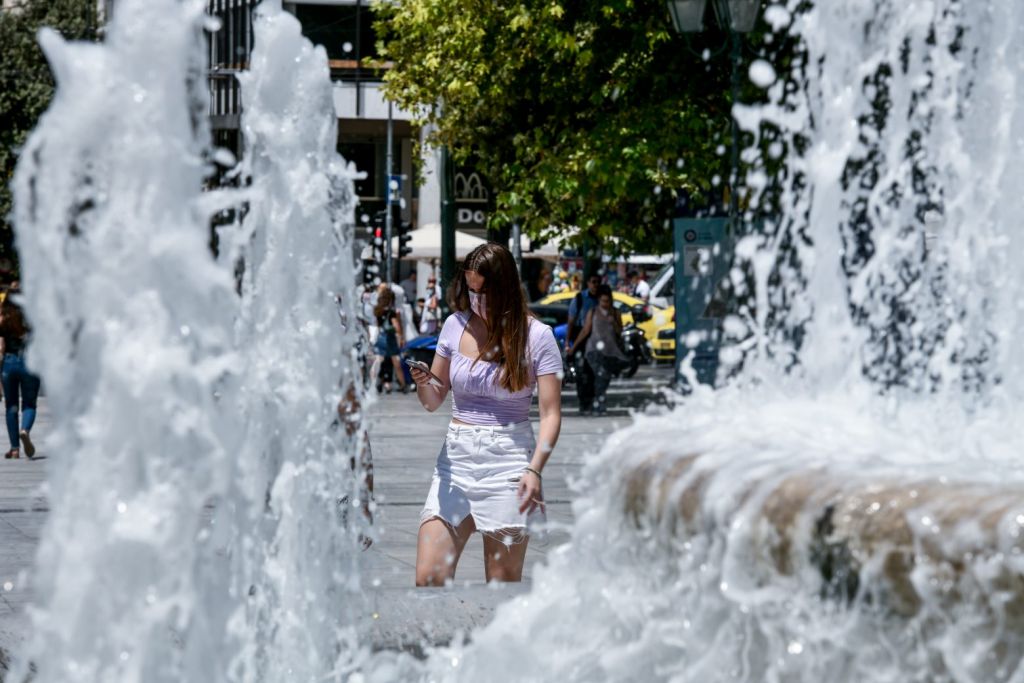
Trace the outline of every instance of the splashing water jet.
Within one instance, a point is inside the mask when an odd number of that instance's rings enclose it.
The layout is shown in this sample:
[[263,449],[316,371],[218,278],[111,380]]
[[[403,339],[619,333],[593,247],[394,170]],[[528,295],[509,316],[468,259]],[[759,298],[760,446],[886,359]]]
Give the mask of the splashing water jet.
[[[349,291],[353,278],[349,236],[354,200],[349,169],[335,151],[336,129],[326,55],[303,39],[297,21],[269,2],[256,21],[257,45],[243,93],[249,153],[241,169],[251,182],[246,189],[201,193],[211,169],[203,55],[204,3],[169,0],[123,0],[101,45],[66,44],[50,32],[41,39],[59,81],[56,97],[25,150],[16,181],[17,235],[34,338],[29,361],[43,376],[57,427],[47,445],[57,456],[49,469],[51,509],[39,551],[32,636],[13,675],[19,681],[32,661],[37,681],[323,680],[347,671],[360,645],[353,627],[360,607],[355,545],[360,515],[343,510],[361,489],[350,464],[359,460],[361,432],[340,425],[339,403],[360,401],[352,355],[354,331],[339,331],[337,295]],[[220,232],[223,259],[215,261],[209,250],[210,211],[245,204],[244,220]],[[236,295],[235,266],[239,257],[246,268]],[[354,321],[352,302],[342,297],[342,316]]]
[[[208,159],[198,46],[203,18],[195,2],[124,0],[104,46],[68,46],[49,34],[42,40],[60,81],[56,100],[27,147],[17,179],[17,228],[35,340],[30,361],[44,375],[59,428],[48,445],[62,457],[51,469],[52,511],[40,549],[33,636],[20,663],[36,661],[39,681],[341,680],[356,668],[363,680],[530,681],[1019,681],[1024,670],[1023,476],[1020,465],[1024,313],[1021,288],[1024,116],[1018,84],[1024,59],[1024,6],[1010,2],[780,2],[767,13],[773,28],[796,36],[804,53],[791,74],[754,70],[770,104],[735,110],[744,128],[758,137],[776,129],[768,155],[788,154],[780,188],[782,215],[763,233],[746,237],[737,255],[754,275],[745,326],[729,325],[744,368],[726,387],[698,391],[667,417],[641,415],[589,461],[580,483],[572,540],[537,570],[532,591],[501,607],[491,625],[417,663],[394,654],[360,657],[354,547],[358,524],[338,524],[336,499],[359,491],[347,461],[358,456],[359,434],[331,428],[335,407],[352,378],[351,335],[337,339],[332,296],[353,282],[342,225],[351,224],[351,187],[335,144],[325,57],[302,41],[293,19],[268,5],[245,90],[251,190],[200,199]],[[245,219],[223,236],[246,264],[241,300],[235,297],[231,266],[206,256],[208,205],[250,203]],[[157,70],[146,59],[157,47],[168,61]]]

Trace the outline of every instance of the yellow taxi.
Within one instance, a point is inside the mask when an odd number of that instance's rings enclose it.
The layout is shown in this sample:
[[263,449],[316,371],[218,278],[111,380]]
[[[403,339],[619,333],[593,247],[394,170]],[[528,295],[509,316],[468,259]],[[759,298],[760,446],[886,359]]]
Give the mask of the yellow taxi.
[[653,335],[648,337],[653,358],[658,361],[675,361],[676,336],[675,321],[675,307],[671,306],[660,311],[661,316],[664,320],[658,327]]
[[[643,331],[654,356],[657,360],[674,360],[675,348],[674,317],[674,306],[664,309],[645,303],[640,299],[615,290],[613,294],[613,306],[619,312],[624,325],[634,322],[634,313],[641,312],[648,317],[636,322],[636,326]],[[530,306],[546,309],[564,306],[567,310],[577,292],[569,291],[549,295],[537,301]],[[666,339],[659,339],[659,332],[667,328],[673,329]]]

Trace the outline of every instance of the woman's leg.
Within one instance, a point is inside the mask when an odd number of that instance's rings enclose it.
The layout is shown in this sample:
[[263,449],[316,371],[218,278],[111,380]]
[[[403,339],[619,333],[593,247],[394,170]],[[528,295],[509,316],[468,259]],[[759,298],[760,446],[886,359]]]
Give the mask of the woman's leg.
[[400,356],[396,355],[391,357],[395,377],[400,387],[405,388],[406,382]]
[[415,586],[443,586],[449,580],[454,578],[458,561],[467,541],[475,529],[475,521],[469,516],[454,529],[437,517],[432,518],[421,524],[418,535]]
[[13,359],[9,360],[5,357],[2,367],[2,374],[0,374],[0,381],[3,387],[6,413],[6,423],[11,450],[19,450],[19,441],[18,418],[20,395],[19,397],[20,384]]
[[377,382],[381,366],[384,359],[381,355],[375,353],[370,372],[370,386],[377,387]]
[[595,406],[600,409],[604,409],[606,393],[611,379],[611,375],[607,360],[601,353],[590,353],[587,357],[594,370],[594,396]]
[[487,581],[510,582],[521,582],[528,541],[528,537],[520,530],[509,530],[503,532],[483,535],[483,543],[485,566],[485,574]]
[[37,401],[40,388],[40,381],[39,377],[24,370],[21,374],[21,383],[22,393],[21,400],[22,420],[21,429],[26,432],[30,432],[33,426],[36,417]]

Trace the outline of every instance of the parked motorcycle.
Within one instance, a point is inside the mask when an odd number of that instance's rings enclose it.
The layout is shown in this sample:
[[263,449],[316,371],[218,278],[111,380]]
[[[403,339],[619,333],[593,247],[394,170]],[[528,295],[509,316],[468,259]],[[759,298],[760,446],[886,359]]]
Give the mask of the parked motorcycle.
[[644,331],[632,323],[624,326],[620,336],[620,345],[629,360],[629,365],[622,369],[618,376],[628,378],[634,376],[641,364],[652,364],[653,358]]

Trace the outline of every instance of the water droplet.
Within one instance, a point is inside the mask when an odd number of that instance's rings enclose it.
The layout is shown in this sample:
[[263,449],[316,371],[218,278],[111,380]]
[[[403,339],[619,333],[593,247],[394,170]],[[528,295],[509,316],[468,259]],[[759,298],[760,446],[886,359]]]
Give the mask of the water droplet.
[[119,514],[123,514],[127,511],[127,507],[126,503],[119,501],[116,507],[117,511]]
[[181,326],[180,331],[181,335],[185,337],[188,337],[191,333],[190,327],[186,325],[182,325],[184,326]]
[[792,641],[787,645],[787,650],[790,654],[797,655],[801,654],[803,650],[803,645],[798,641]]
[[759,59],[751,63],[748,72],[748,76],[752,83],[763,89],[766,89],[776,82],[777,76],[775,70],[769,62]]
[[14,584],[10,581],[8,581],[3,584],[3,588],[5,592],[9,592],[13,590]]

